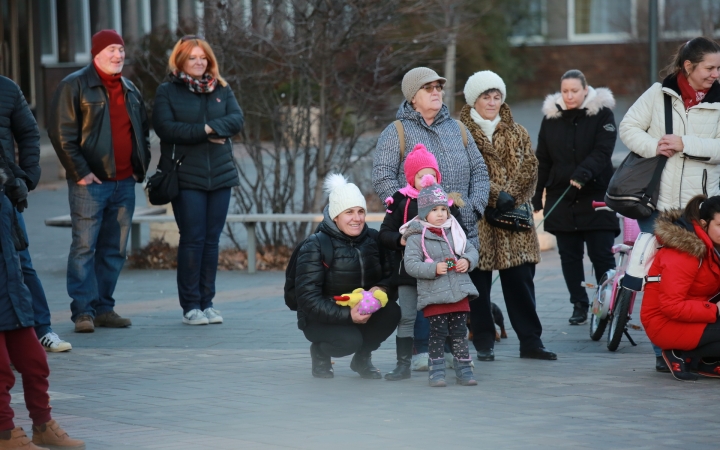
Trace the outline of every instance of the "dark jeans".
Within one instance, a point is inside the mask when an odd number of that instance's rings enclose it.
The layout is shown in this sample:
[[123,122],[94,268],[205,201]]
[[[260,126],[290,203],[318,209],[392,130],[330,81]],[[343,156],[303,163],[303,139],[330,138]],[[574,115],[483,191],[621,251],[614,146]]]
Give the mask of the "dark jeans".
[[429,340],[430,327],[428,319],[424,317],[423,311],[418,311],[417,314],[414,327],[414,347],[417,354],[428,352]]
[[[529,263],[499,271],[501,285],[510,322],[520,341],[520,351],[532,350],[544,346],[541,339],[542,327],[536,311],[534,284],[535,264]],[[477,350],[494,349],[495,337],[495,327],[491,312],[491,292],[493,272],[476,269],[468,273],[479,293],[479,297],[470,302],[471,312],[471,324],[473,332],[473,344]]]
[[308,321],[303,332],[308,341],[319,344],[321,350],[326,356],[341,357],[360,352],[371,352],[379,348],[382,343],[391,335],[399,323],[401,315],[400,307],[394,302],[388,302],[386,306],[375,312],[365,324],[331,324]]
[[115,303],[113,295],[119,275],[126,259],[126,249],[135,206],[135,179],[131,177],[120,181],[105,181],[84,186],[68,180],[68,190],[72,224],[72,243],[68,259],[67,278],[67,291],[72,300],[71,307],[73,322],[82,314],[87,314],[93,317],[113,310]]
[[181,189],[178,196],[172,200],[175,219],[179,229],[180,237],[178,251],[178,260],[177,279],[179,299],[184,314],[194,309],[204,310],[213,306],[212,301],[215,295],[215,285],[218,261],[220,235],[224,227],[229,205],[231,188],[224,188],[211,191]]
[[451,352],[456,358],[464,360],[469,359],[469,353],[468,344],[466,339],[467,331],[467,312],[455,312],[451,313],[435,315],[428,318],[430,326],[429,349],[429,359],[436,360],[444,357],[446,341],[450,339]]
[[703,332],[696,348],[692,350],[682,352],[682,356],[697,357],[701,358],[706,357],[720,358],[720,322],[707,324]]
[[[29,250],[18,251],[25,285],[27,286],[31,294],[35,325],[34,330],[39,338],[52,331],[51,326],[51,316],[45,293],[36,271],[34,270]],[[27,242],[29,242],[25,222],[22,214],[18,212],[17,217],[19,224],[23,231]]]
[[615,235],[613,231],[600,230],[598,231],[555,232],[561,263],[562,270],[572,304],[580,303],[588,307],[589,301],[586,289],[580,284],[585,281],[583,260],[584,256],[584,246],[587,245],[588,255],[593,265],[597,283],[608,270],[615,268],[615,260],[611,250],[614,243]]

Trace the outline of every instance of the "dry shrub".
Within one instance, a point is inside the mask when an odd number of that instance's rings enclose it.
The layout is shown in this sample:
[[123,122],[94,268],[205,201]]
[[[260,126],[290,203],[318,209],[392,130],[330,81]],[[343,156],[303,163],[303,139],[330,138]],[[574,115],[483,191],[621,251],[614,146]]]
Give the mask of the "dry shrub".
[[[129,267],[135,269],[177,269],[177,248],[171,246],[161,239],[153,239],[148,245],[132,253],[129,257]],[[293,249],[286,246],[275,247],[271,246],[266,246],[259,249],[256,255],[256,270],[285,270]],[[247,251],[231,248],[220,250],[218,264],[218,270],[247,270]]]

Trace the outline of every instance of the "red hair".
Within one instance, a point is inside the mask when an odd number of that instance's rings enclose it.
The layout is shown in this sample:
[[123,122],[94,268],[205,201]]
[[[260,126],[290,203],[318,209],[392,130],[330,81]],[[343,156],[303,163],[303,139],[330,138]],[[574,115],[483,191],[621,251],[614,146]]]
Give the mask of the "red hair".
[[169,58],[168,66],[169,72],[181,71],[185,64],[189,58],[193,48],[198,47],[202,48],[206,56],[208,64],[205,72],[212,75],[223,86],[227,86],[227,82],[220,76],[217,60],[211,47],[205,40],[196,37],[191,39],[180,39],[175,45]]

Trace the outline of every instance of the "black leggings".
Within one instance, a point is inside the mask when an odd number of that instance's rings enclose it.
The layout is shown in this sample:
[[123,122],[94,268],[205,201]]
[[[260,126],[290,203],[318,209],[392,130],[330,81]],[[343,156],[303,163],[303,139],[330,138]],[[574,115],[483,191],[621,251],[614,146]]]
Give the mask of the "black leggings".
[[701,358],[706,357],[720,357],[720,320],[718,322],[707,324],[702,334],[697,347],[692,350],[682,352],[682,356],[697,357]]
[[444,345],[448,336],[450,337],[450,341],[452,353],[456,358],[465,360],[469,359],[469,354],[468,343],[466,339],[467,331],[467,312],[453,312],[455,313],[440,314],[429,317],[430,328],[429,345],[429,359],[439,359],[444,357]]

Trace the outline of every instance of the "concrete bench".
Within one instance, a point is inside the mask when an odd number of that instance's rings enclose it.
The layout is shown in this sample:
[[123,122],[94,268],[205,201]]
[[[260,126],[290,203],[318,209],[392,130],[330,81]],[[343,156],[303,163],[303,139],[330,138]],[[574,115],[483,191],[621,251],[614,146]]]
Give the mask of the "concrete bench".
[[[247,243],[248,273],[255,273],[257,244],[256,237],[256,223],[292,223],[297,222],[320,223],[323,219],[323,214],[304,214],[227,214],[226,223],[243,223],[248,231]],[[140,225],[146,223],[175,222],[174,216],[165,215],[165,207],[147,207],[145,208],[136,208],[133,218],[131,232],[131,252],[139,249],[141,245],[141,236]],[[45,220],[45,226],[71,227],[70,214]],[[365,222],[382,222],[385,217],[385,213],[367,213]]]

